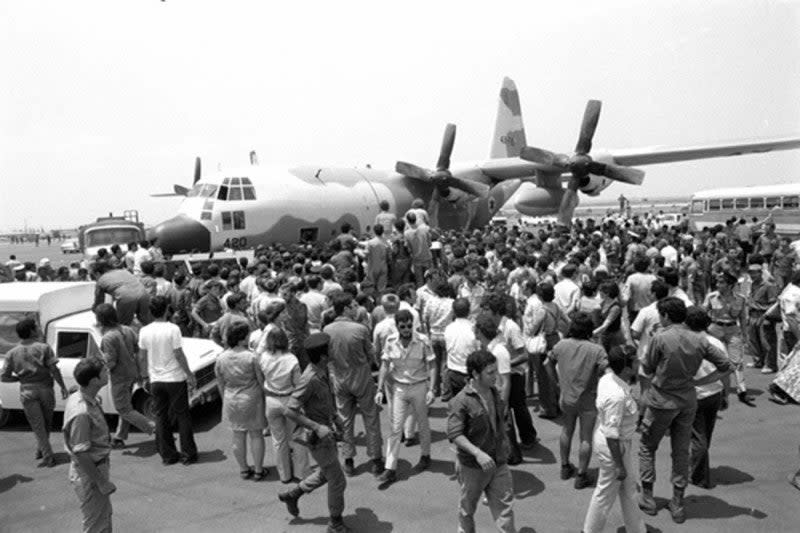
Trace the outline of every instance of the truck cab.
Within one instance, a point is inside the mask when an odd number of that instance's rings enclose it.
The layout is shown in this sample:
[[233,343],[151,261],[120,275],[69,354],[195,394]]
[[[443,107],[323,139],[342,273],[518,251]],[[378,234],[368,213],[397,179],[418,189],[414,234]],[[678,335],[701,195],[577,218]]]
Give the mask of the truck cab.
[[143,241],[146,237],[144,225],[139,219],[138,210],[125,210],[122,216],[114,216],[112,212],[106,217],[98,217],[95,222],[81,226],[78,231],[79,247],[87,257],[94,257],[100,248],[109,248],[116,243],[123,251],[127,251],[128,243]]
[[[4,365],[6,353],[19,342],[15,329],[17,323],[28,316],[33,317],[38,323],[42,340],[52,348],[58,359],[58,365],[68,390],[72,390],[78,387],[73,376],[75,366],[84,357],[102,357],[100,350],[101,334],[95,323],[95,318],[91,308],[94,301],[95,282],[35,282],[31,283],[8,283],[0,285],[0,366]],[[190,405],[194,406],[212,400],[217,394],[214,366],[217,357],[222,350],[215,342],[205,339],[183,338],[183,347],[189,366],[197,381],[197,386],[190,396]],[[6,424],[10,410],[22,410],[18,383],[0,383],[0,426]],[[146,390],[137,386],[133,394],[134,407],[147,415],[152,415],[152,399]],[[110,388],[107,384],[98,393],[105,414],[116,414],[111,395]],[[56,393],[56,412],[63,412],[66,402]]]

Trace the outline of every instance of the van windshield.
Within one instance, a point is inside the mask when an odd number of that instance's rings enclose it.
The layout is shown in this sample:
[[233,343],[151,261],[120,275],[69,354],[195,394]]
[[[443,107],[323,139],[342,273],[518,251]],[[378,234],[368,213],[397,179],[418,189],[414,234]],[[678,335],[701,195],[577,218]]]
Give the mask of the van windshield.
[[32,317],[38,321],[37,313],[33,312],[0,312],[0,356],[4,356],[12,348],[18,344],[20,340],[16,333],[16,325],[25,318]]
[[89,247],[98,246],[109,246],[115,244],[126,245],[131,242],[141,240],[139,229],[134,227],[106,227],[89,230],[85,233],[85,246]]

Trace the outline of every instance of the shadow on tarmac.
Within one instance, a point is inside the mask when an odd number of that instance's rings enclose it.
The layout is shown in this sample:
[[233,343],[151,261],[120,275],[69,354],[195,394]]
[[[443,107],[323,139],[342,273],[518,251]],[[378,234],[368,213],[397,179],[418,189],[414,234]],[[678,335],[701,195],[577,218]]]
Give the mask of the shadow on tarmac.
[[[351,531],[356,532],[383,533],[388,533],[394,530],[393,525],[389,522],[379,520],[379,519],[373,510],[363,507],[355,508],[355,514],[346,514],[343,518],[345,523]],[[293,525],[315,525],[324,526],[328,524],[328,516],[308,519],[300,518],[294,518],[288,522]]]
[[730,518],[742,515],[748,515],[760,520],[766,518],[768,515],[762,511],[752,508],[748,508],[731,505],[724,501],[716,497],[708,495],[691,495],[686,498],[686,505],[687,519],[697,518],[706,519],[717,519]]
[[535,496],[544,491],[545,485],[541,480],[529,472],[517,469],[511,469],[513,487],[516,499],[522,499]]
[[716,485],[735,485],[754,481],[754,476],[730,466],[717,466],[711,470],[711,478]]
[[522,448],[522,453],[526,463],[547,465],[556,463],[556,459],[554,454],[551,450],[540,443],[538,443],[532,448],[527,450]]
[[19,474],[14,474],[0,479],[0,494],[8,491],[18,484],[25,483],[33,481],[33,478],[29,477]]

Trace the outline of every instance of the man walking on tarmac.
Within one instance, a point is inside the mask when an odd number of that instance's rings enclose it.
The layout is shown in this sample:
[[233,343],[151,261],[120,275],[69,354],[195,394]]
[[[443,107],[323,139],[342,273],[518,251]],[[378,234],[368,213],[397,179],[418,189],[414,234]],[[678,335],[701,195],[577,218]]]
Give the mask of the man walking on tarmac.
[[342,520],[346,479],[339,462],[333,430],[336,413],[334,408],[330,385],[326,368],[329,336],[321,331],[310,335],[303,343],[309,362],[300,378],[299,384],[284,407],[285,416],[307,430],[306,443],[319,468],[315,470],[291,489],[278,495],[279,499],[286,504],[288,512],[296,518],[299,514],[298,501],[300,497],[326,484],[328,485],[328,506],[330,518],[327,530],[330,533],[341,533],[349,530]]
[[[669,429],[671,443],[673,496],[668,506],[674,522],[681,523],[685,522],[684,492],[688,482],[690,440],[697,403],[695,387],[718,380],[733,370],[730,362],[724,354],[712,346],[703,334],[689,330],[684,324],[687,313],[684,302],[678,298],[668,297],[658,302],[657,307],[661,319],[662,329],[653,336],[642,365],[644,373],[652,376],[651,385],[647,390],[643,399],[645,407],[639,452],[642,493],[639,506],[648,515],[657,515],[657,505],[653,495],[653,487],[655,480],[655,455],[660,441]],[[699,380],[693,379],[704,359],[714,364],[717,370]]]

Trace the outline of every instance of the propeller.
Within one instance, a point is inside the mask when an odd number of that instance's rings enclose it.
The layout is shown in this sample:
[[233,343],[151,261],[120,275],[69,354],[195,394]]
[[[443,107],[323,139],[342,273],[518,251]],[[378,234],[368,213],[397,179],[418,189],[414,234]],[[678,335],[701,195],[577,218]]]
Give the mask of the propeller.
[[558,154],[536,147],[524,147],[519,156],[523,159],[548,166],[559,172],[571,172],[559,209],[559,219],[562,224],[570,226],[573,213],[579,202],[578,191],[590,182],[589,174],[603,176],[612,180],[637,185],[641,184],[645,173],[638,169],[612,163],[604,163],[593,160],[589,154],[592,147],[592,141],[598,122],[602,104],[599,100],[589,100],[585,109],[578,139],[573,156]]
[[[178,184],[173,184],[173,193],[164,193],[150,194],[153,197],[187,196],[191,188],[186,187]],[[193,177],[192,188],[201,178],[201,161],[200,157],[196,157],[195,160],[194,173]]]
[[435,172],[411,163],[400,161],[396,162],[395,171],[404,176],[433,184],[444,199],[450,195],[451,188],[460,190],[474,196],[480,196],[485,193],[488,188],[483,184],[453,176],[449,169],[451,157],[455,140],[456,128],[455,124],[447,124],[445,130]]

